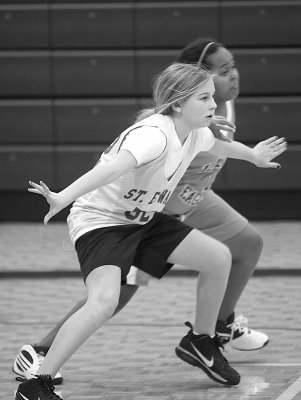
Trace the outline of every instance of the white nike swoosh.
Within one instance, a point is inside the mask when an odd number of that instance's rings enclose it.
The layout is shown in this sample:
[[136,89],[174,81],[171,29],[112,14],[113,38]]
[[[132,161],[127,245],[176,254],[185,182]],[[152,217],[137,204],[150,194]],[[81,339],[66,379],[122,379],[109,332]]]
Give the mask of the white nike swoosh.
[[200,353],[197,349],[193,343],[191,343],[191,345],[201,360],[210,368],[214,365],[214,361],[212,356],[210,361]]
[[[18,394],[25,400],[30,400],[30,399],[20,393]],[[41,400],[39,396],[37,399],[37,400]]]
[[29,400],[29,399],[20,393],[18,394],[25,400]]

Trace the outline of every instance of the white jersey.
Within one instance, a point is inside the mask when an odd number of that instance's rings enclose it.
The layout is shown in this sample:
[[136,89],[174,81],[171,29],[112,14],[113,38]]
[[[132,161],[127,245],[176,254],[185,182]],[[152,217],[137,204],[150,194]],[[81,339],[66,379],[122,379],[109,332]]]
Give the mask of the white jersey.
[[[82,196],[75,201],[68,217],[68,223],[71,240],[74,242],[85,233],[98,228],[129,224],[145,224],[150,221],[155,212],[162,211],[170,196],[192,160],[198,152],[209,150],[213,145],[215,140],[211,131],[207,128],[202,128],[190,133],[183,146],[180,142],[172,120],[168,115],[155,114],[135,124],[123,132],[101,156],[99,162],[104,164],[111,159],[122,149],[129,151],[137,159],[137,166],[111,183]],[[145,143],[159,141],[161,148],[156,158],[149,161],[149,156],[140,141],[139,146],[135,145],[134,140],[127,140],[130,136],[138,133],[145,136]],[[157,133],[160,132],[160,140]]]

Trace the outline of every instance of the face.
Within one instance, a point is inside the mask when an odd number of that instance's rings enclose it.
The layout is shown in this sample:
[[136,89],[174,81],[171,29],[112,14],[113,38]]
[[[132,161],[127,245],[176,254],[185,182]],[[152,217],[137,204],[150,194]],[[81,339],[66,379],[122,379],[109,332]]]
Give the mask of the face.
[[212,118],[216,108],[216,104],[213,98],[215,91],[213,80],[211,78],[202,84],[195,93],[191,96],[178,107],[180,107],[181,117],[184,123],[192,130],[197,129],[201,127],[205,127],[210,125]]
[[239,74],[235,64],[233,56],[231,52],[225,48],[221,47],[215,53],[210,55],[207,59],[208,63],[212,66],[212,72],[217,75],[213,78],[216,90],[215,97],[217,104],[227,101],[236,99],[239,94]]

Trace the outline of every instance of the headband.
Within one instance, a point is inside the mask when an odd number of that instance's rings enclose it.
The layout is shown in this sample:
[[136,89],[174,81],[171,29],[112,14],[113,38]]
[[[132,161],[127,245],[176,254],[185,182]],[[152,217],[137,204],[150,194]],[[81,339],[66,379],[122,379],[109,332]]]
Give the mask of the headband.
[[197,63],[197,66],[200,66],[203,60],[204,59],[207,52],[210,46],[216,42],[209,42],[204,48],[201,54]]

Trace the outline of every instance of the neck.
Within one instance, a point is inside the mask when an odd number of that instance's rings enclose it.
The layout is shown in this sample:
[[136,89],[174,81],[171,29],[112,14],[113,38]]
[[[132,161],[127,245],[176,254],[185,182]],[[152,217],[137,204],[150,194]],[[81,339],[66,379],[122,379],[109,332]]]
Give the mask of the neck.
[[215,114],[221,116],[225,117],[227,116],[227,112],[226,103],[224,102],[220,102],[222,103],[217,104],[217,107],[215,111]]
[[178,116],[172,116],[172,120],[174,124],[175,130],[181,143],[182,144],[183,144],[190,133],[193,129],[192,128],[187,126],[183,120],[184,119],[178,118],[176,117]]

